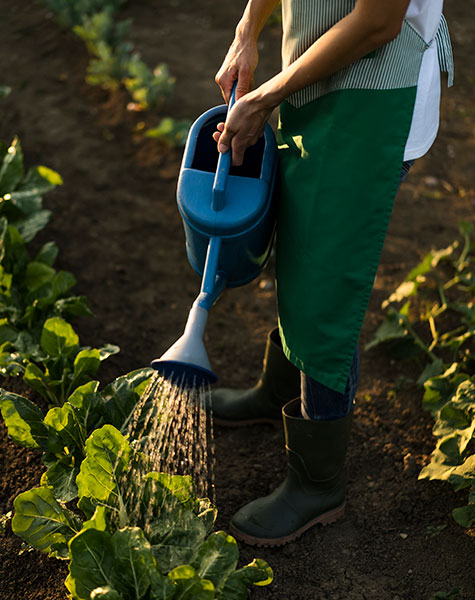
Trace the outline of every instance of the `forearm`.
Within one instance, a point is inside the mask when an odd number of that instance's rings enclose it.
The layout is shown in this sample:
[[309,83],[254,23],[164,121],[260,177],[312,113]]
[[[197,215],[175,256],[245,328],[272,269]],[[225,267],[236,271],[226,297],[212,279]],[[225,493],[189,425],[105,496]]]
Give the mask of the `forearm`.
[[327,77],[390,41],[397,35],[400,29],[407,5],[406,0],[397,0],[398,9],[397,14],[387,18],[385,14],[380,15],[368,14],[367,8],[372,0],[360,4],[349,14],[313,43],[314,44],[294,62],[274,77],[254,91],[257,100],[268,106],[276,106],[293,93],[317,81]]
[[253,42],[257,41],[259,35],[268,19],[280,0],[249,0],[242,17],[236,28],[236,36]]

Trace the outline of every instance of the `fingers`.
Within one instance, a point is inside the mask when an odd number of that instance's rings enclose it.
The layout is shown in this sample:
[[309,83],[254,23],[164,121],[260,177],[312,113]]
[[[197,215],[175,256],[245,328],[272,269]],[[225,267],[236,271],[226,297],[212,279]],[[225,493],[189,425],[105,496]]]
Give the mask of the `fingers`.
[[250,91],[252,87],[253,72],[248,66],[243,66],[239,71],[238,75],[238,79],[236,89],[236,96],[235,94],[236,101],[246,94]]
[[232,89],[234,82],[238,77],[238,71],[235,67],[228,70],[223,71],[220,69],[216,75],[215,80],[221,90],[224,99],[227,104],[229,104]]
[[222,94],[227,104],[229,104],[231,94],[234,83],[237,79],[235,99],[237,101],[251,90],[253,86],[253,71],[250,67],[242,66],[239,70],[235,67],[223,72],[219,71],[214,79],[221,89]]
[[219,136],[217,141],[218,143],[218,151],[221,153],[226,153],[229,149],[231,147],[231,143],[232,139],[236,132],[232,131],[229,127],[225,127],[221,134]]
[[219,152],[223,153],[228,151],[231,147],[232,157],[232,166],[241,166],[243,162],[245,152],[247,148],[253,145],[257,142],[258,137],[254,135],[238,135],[239,131],[232,131],[231,129],[225,128],[224,132],[220,134],[216,132],[219,136],[217,140]]
[[223,122],[221,122],[216,125],[217,131],[212,134],[213,139],[217,144],[219,141],[219,139],[224,129],[225,125],[225,123]]

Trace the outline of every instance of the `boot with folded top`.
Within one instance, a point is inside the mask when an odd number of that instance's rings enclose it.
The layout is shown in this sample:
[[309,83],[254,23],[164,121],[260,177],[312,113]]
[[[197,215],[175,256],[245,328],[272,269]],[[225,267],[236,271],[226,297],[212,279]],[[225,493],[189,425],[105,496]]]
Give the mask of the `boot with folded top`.
[[345,482],[344,465],[352,417],[352,413],[342,418],[329,421],[306,420],[300,416],[300,399],[296,399],[287,404],[282,410],[284,426],[288,468],[288,474],[283,483],[271,495],[255,500],[242,508],[231,518],[230,531],[238,539],[252,545],[269,546],[279,546],[293,541],[308,529],[317,524],[325,525],[333,522],[344,515]]
[[282,406],[300,394],[300,371],[284,356],[277,327],[270,332],[267,341],[262,374],[257,384],[252,388],[239,390],[225,389],[217,389],[212,392],[211,403],[215,422],[222,425],[235,426],[241,426],[259,423],[271,423],[275,425],[280,425],[282,418]]

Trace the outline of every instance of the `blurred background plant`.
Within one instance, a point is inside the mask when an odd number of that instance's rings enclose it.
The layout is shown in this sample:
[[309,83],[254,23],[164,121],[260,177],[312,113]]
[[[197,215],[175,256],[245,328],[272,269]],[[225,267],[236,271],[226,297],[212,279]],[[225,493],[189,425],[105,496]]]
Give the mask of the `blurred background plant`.
[[[151,69],[142,59],[131,41],[127,39],[132,23],[130,19],[119,21],[115,18],[118,10],[125,4],[127,0],[41,0],[53,12],[59,24],[71,30],[83,40],[91,57],[87,70],[86,80],[90,84],[113,90],[123,87],[129,92],[132,101],[128,105],[128,109],[140,111],[149,110],[159,112],[173,91],[175,82],[165,63],[160,63]],[[185,142],[190,123],[184,120],[177,121],[165,116],[156,127],[148,131],[147,136],[160,139],[171,146],[182,146]]]

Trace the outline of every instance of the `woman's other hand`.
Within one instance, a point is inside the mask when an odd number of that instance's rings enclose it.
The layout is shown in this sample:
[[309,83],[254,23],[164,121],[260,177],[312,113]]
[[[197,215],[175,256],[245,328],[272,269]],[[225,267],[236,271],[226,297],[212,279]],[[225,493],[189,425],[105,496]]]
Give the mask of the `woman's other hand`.
[[236,101],[247,93],[253,88],[254,78],[254,72],[258,63],[258,57],[257,42],[252,39],[245,39],[237,34],[225,58],[221,67],[215,77],[216,82],[219,86],[226,103],[229,103],[232,88],[235,81],[237,80],[236,93]]
[[218,123],[217,130],[213,135],[213,139],[218,145],[218,151],[225,154],[231,146],[232,152],[232,165],[241,166],[246,148],[255,144],[264,132],[265,126],[273,110],[274,106],[270,105],[266,102],[266,98],[259,93],[260,88],[245,95],[238,100],[229,113],[225,123]]

